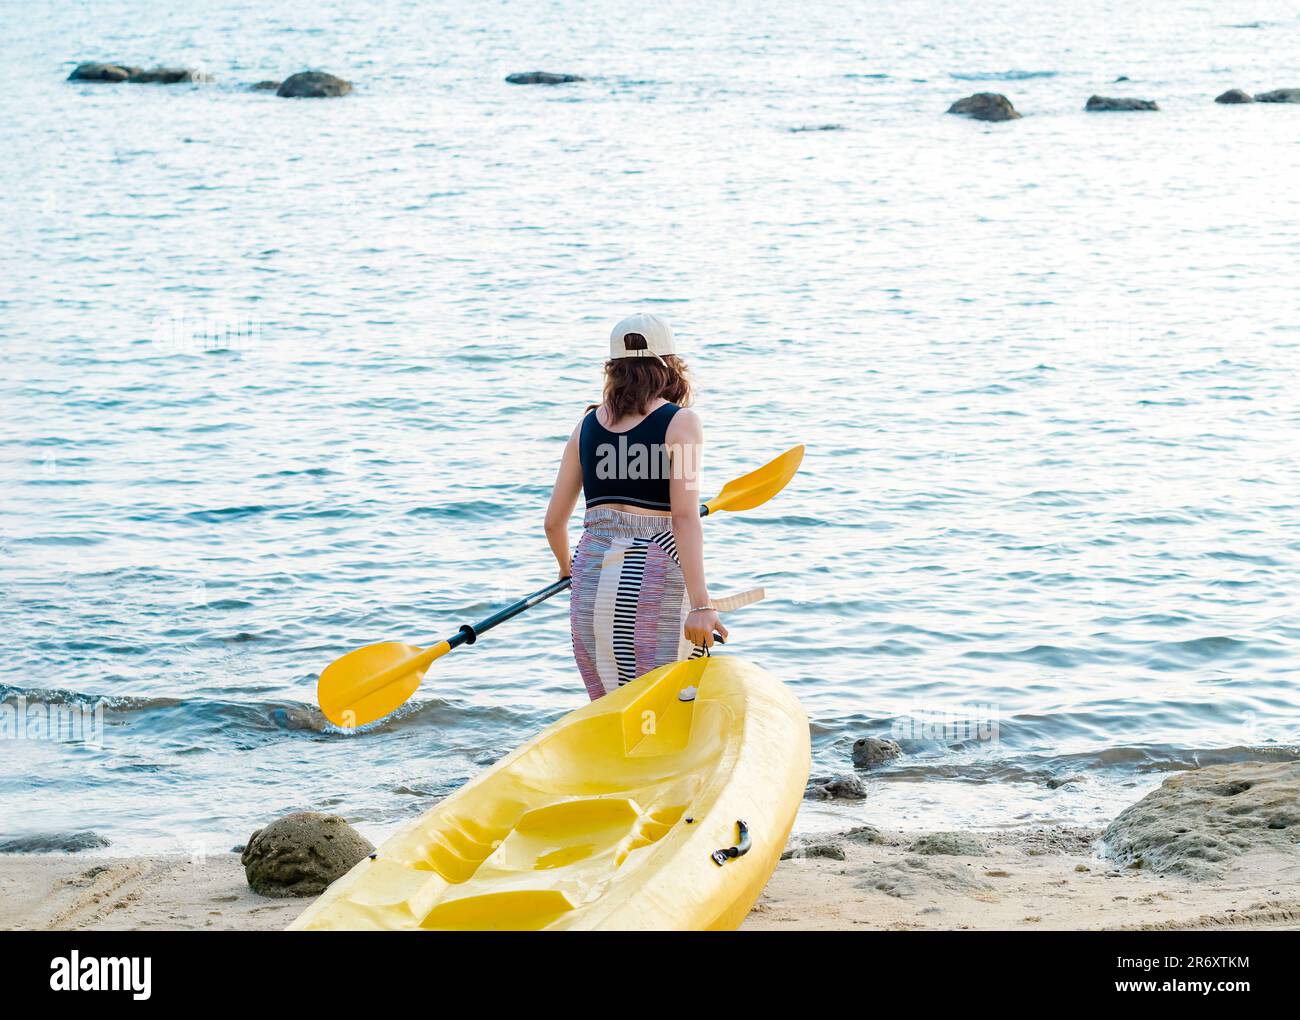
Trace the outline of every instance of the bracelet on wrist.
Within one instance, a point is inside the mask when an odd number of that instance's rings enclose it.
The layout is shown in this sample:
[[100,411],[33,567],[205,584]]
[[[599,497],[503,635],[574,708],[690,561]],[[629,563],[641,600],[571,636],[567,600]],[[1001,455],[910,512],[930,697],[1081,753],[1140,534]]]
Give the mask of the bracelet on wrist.
[[714,611],[714,607],[709,604],[704,604],[706,605],[691,608],[690,612]]

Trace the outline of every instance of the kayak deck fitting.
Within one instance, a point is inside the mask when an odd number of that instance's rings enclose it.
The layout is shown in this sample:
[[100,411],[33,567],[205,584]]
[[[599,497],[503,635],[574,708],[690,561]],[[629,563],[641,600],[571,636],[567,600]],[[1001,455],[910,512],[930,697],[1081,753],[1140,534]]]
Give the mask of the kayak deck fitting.
[[797,813],[809,771],[809,734],[806,716],[795,697],[769,673],[733,656],[713,656],[667,665],[564,717],[397,833],[335,883],[290,926],[294,930],[730,929],[739,926],[774,870]]

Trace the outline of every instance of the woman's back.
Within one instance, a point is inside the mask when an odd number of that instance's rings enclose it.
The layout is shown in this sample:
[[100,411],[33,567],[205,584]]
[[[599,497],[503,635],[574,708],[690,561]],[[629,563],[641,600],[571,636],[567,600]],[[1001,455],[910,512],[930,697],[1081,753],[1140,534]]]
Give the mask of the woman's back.
[[586,507],[606,506],[637,512],[667,513],[671,512],[670,481],[674,464],[667,432],[680,407],[662,398],[648,413],[638,419],[632,415],[623,415],[613,429],[602,422],[601,417],[608,419],[610,413],[604,405],[588,412],[580,426],[579,450]]

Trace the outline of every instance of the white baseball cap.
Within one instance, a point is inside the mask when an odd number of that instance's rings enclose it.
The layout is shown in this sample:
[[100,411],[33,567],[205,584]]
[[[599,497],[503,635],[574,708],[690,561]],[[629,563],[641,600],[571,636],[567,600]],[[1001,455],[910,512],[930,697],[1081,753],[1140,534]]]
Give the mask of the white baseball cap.
[[657,315],[646,313],[638,313],[623,319],[613,329],[610,336],[610,359],[634,357],[652,357],[662,361],[662,357],[676,354],[674,335],[671,325]]

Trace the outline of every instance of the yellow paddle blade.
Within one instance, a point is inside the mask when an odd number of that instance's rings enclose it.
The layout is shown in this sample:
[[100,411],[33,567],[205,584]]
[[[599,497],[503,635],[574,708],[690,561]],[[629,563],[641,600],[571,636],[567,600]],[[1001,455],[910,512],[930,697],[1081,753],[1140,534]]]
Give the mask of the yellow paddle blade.
[[745,475],[728,482],[717,496],[705,505],[710,514],[720,510],[737,511],[752,509],[765,503],[782,490],[798,471],[804,455],[804,445],[797,445],[765,465]]
[[318,702],[326,718],[337,726],[352,728],[372,722],[392,712],[406,702],[418,687],[429,664],[451,649],[445,641],[426,650],[398,642],[375,643],[350,652],[331,663],[321,674],[318,683]]

